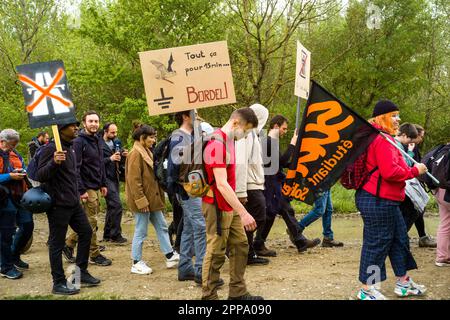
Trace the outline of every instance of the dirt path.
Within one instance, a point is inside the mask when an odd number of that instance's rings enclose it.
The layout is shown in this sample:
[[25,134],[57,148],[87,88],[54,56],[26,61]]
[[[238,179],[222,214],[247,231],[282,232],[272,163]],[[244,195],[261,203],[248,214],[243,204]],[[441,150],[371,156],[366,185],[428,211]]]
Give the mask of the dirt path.
[[[304,254],[298,254],[286,235],[284,223],[281,219],[277,219],[268,242],[269,247],[277,250],[278,256],[272,259],[268,266],[252,266],[246,270],[246,280],[250,292],[263,296],[267,299],[354,299],[358,284],[358,272],[362,233],[362,222],[358,215],[336,216],[333,222],[335,237],[346,244],[343,248],[333,249],[318,247]],[[177,270],[165,270],[165,263],[156,241],[154,229],[150,226],[150,239],[145,243],[144,258],[154,270],[153,274],[146,276],[130,274],[130,259],[131,243],[124,246],[108,245],[104,255],[113,260],[113,265],[109,267],[89,266],[91,273],[103,280],[102,285],[96,288],[82,289],[82,293],[74,298],[81,299],[106,299],[110,298],[133,299],[200,299],[201,290],[191,282],[177,282]],[[54,297],[49,295],[51,291],[51,280],[46,243],[47,235],[46,216],[37,214],[35,221],[36,226],[34,235],[35,241],[29,253],[23,256],[24,260],[30,263],[31,269],[26,271],[23,279],[15,281],[0,278],[0,298],[23,298],[39,296]],[[435,249],[418,248],[416,230],[410,233],[412,250],[420,269],[410,273],[417,282],[427,285],[429,291],[424,299],[450,299],[450,268],[439,268],[434,266]],[[387,263],[388,280],[383,283],[382,291],[390,298],[394,299],[393,288],[395,282],[390,264]],[[426,224],[429,233],[435,235],[439,217],[427,215]],[[321,224],[319,220],[305,232],[306,236],[311,237],[321,235]],[[131,241],[133,229],[132,218],[125,218],[124,235]],[[227,284],[229,279],[228,273],[229,265],[226,261],[222,276]],[[220,298],[226,298],[228,293],[226,288],[219,291]]]

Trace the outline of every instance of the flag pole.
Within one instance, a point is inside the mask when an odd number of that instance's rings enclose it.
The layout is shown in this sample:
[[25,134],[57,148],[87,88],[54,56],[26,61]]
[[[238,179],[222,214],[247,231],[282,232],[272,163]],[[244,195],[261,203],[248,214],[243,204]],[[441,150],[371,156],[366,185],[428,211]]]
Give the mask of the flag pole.
[[297,101],[296,117],[296,121],[295,128],[297,129],[299,128],[300,112],[300,107],[301,99],[300,97],[296,97],[298,98]]
[[[387,135],[382,132],[379,133],[383,136],[383,138],[386,140],[395,147],[405,156],[415,164],[418,164],[418,162],[414,159],[406,152],[394,142],[390,139],[387,136]],[[427,171],[426,173],[435,183],[439,185],[440,183],[440,181],[430,173]]]

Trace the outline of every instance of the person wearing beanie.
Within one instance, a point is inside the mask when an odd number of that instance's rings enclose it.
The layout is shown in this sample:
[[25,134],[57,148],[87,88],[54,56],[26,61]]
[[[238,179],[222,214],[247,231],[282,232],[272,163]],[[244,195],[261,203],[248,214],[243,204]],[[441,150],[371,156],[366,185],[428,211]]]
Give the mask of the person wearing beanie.
[[[417,265],[410,251],[405,222],[399,207],[401,202],[405,199],[405,181],[423,174],[427,171],[425,164],[417,164],[412,167],[408,166],[400,151],[379,134],[367,148],[366,171],[372,172],[367,181],[355,194],[356,205],[361,214],[364,224],[363,241],[360,264],[359,277],[362,286],[357,295],[359,300],[385,300],[384,295],[378,290],[376,285],[380,282],[386,280],[386,270],[385,261],[388,255],[397,280],[394,292],[401,297],[424,294],[426,290],[425,286],[415,283],[408,275],[408,270],[417,269]],[[396,135],[400,124],[399,109],[394,103],[388,100],[381,100],[376,104],[372,114],[373,118],[369,120],[375,128],[389,135]],[[387,137],[391,139],[395,144],[393,137]]]
[[62,256],[68,225],[78,234],[78,249],[75,264],[80,276],[79,282],[84,286],[97,286],[101,281],[91,276],[87,270],[88,264],[90,243],[92,235],[92,229],[85,213],[80,204],[77,181],[76,156],[71,143],[77,136],[79,122],[57,125],[61,139],[62,151],[57,151],[54,141],[49,142],[41,151],[37,172],[37,178],[43,188],[52,198],[53,206],[47,213],[49,228],[49,255],[53,285],[52,294],[69,295],[78,293],[79,289],[67,283],[63,267]]
[[399,109],[397,105],[391,101],[389,100],[381,100],[377,102],[374,108],[372,116],[373,118],[377,117],[381,115],[387,114],[393,112],[399,111]]

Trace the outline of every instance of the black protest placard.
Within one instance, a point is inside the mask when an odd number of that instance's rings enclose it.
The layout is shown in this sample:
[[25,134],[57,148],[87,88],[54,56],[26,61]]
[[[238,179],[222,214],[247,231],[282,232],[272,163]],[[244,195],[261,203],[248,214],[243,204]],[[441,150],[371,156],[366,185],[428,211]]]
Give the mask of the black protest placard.
[[26,110],[28,114],[30,127],[37,128],[52,125],[73,123],[76,122],[75,109],[69,87],[63,61],[59,60],[46,62],[21,65],[16,67],[24,96]]
[[314,81],[313,80],[309,98],[305,109],[292,163],[288,171],[282,191],[284,196],[304,202],[311,205],[325,191],[329,190],[342,174],[346,166],[354,161],[364,151],[377,135],[378,131],[364,119]]

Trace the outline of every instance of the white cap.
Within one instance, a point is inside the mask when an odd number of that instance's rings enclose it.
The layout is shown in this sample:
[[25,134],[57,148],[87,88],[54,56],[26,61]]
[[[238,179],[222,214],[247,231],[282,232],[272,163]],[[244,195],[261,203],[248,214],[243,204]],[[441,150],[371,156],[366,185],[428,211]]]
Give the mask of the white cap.
[[214,131],[214,129],[209,123],[205,122],[201,122],[201,127],[202,131],[209,135],[210,133],[211,135]]

